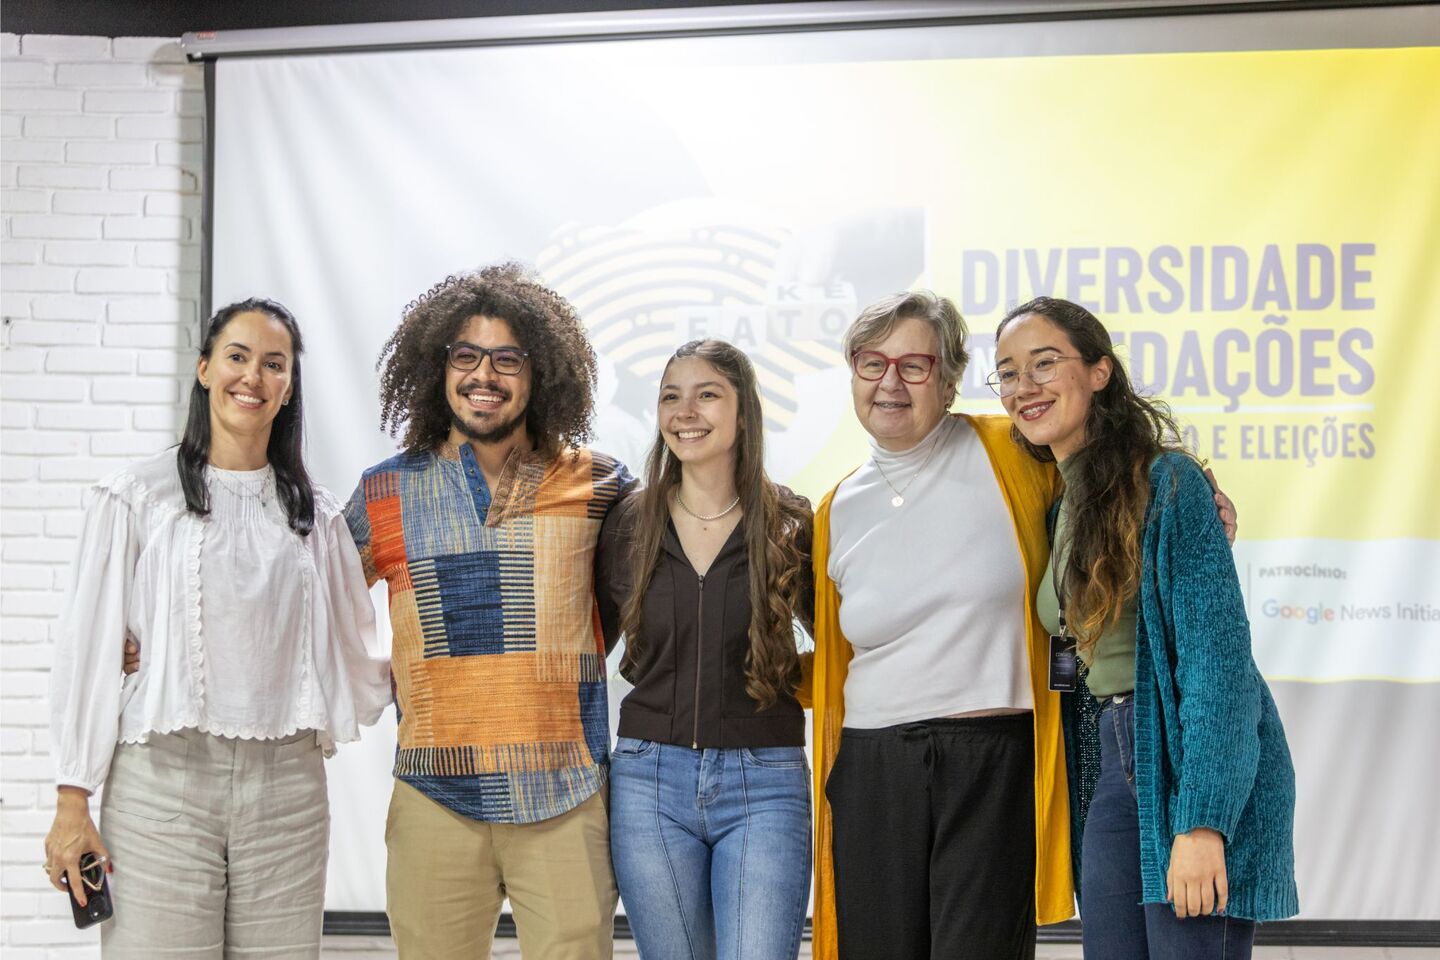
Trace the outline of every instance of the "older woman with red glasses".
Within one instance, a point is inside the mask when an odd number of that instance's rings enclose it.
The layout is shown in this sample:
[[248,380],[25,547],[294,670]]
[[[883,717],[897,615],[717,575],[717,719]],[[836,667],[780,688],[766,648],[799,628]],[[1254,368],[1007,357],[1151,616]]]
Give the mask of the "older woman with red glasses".
[[1064,920],[1073,914],[1068,797],[1058,695],[1049,689],[1047,637],[1036,616],[1033,598],[1049,557],[1045,513],[1055,497],[1055,468],[1027,456],[1011,440],[1009,419],[948,414],[967,360],[965,323],[951,301],[919,290],[890,297],[863,311],[845,334],[855,412],[871,439],[870,457],[821,501],[815,518],[816,652],[803,691],[812,694],[817,808],[814,956],[819,960],[901,960],[937,957],[1033,957],[1035,924]]

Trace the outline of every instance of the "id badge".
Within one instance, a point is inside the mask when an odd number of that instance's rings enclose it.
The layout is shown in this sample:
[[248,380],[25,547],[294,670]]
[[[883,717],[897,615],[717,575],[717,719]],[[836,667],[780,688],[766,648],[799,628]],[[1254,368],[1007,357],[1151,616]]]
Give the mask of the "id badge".
[[1052,635],[1050,636],[1049,655],[1049,690],[1060,692],[1075,692],[1077,685],[1078,664],[1075,638],[1063,635]]

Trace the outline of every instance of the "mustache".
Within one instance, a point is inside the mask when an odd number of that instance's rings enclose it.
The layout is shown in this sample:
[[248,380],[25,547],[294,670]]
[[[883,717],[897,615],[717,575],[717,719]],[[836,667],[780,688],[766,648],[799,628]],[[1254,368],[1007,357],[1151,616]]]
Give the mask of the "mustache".
[[488,381],[470,380],[459,387],[456,392],[463,396],[476,391],[484,391],[500,395],[505,400],[511,399],[512,393],[497,381]]

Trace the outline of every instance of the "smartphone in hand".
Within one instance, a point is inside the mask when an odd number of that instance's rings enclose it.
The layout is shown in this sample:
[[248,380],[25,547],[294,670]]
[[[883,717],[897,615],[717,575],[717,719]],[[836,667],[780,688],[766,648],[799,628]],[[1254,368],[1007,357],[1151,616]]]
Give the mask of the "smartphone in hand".
[[109,919],[113,916],[113,902],[110,894],[104,859],[93,853],[87,853],[82,856],[80,863],[81,878],[86,891],[87,903],[82,907],[78,902],[73,889],[68,890],[75,926],[82,929]]

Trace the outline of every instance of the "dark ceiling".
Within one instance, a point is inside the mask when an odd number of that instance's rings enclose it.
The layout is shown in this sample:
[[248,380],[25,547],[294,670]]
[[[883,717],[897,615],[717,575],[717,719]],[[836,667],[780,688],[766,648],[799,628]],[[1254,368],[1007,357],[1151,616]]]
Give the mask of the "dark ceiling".
[[[722,5],[720,0],[667,0],[649,3],[626,0],[410,0],[172,0],[5,0],[0,18],[0,28],[9,33],[108,36],[178,36],[187,31],[243,29],[412,20]],[[723,5],[731,6],[776,0],[724,0]]]

